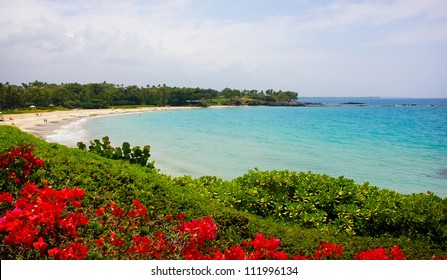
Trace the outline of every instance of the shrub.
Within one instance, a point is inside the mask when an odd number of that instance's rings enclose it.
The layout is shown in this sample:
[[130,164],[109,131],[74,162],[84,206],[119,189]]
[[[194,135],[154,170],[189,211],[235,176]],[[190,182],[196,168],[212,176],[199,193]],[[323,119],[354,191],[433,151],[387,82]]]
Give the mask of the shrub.
[[[88,149],[91,152],[102,156],[107,158],[124,160],[129,162],[133,164],[137,164],[150,169],[154,169],[154,162],[149,162],[150,154],[150,145],[146,145],[141,149],[138,145],[132,148],[128,142],[124,142],[121,147],[112,147],[108,135],[102,138],[103,142],[102,144],[100,140],[96,139],[90,142]],[[81,142],[77,143],[78,148],[82,150],[86,150],[87,146]]]

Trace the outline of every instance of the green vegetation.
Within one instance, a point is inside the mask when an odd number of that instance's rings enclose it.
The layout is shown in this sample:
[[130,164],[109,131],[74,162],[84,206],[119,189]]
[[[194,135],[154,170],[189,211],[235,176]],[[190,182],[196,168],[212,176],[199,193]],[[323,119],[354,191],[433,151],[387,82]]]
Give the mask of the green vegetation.
[[[154,162],[149,162],[150,152],[150,145],[145,145],[142,150],[138,145],[132,148],[128,142],[124,142],[121,147],[112,147],[108,136],[102,138],[103,142],[102,144],[100,140],[96,139],[90,142],[88,149],[91,152],[102,156],[107,158],[116,159],[120,159],[126,161],[130,163],[138,164],[144,167],[148,167],[150,169],[154,169]],[[77,145],[81,150],[86,150],[87,146],[82,142],[78,142]]]
[[59,108],[80,108],[91,109],[124,106],[194,106],[227,105],[301,105],[295,101],[298,97],[298,93],[291,91],[275,91],[271,89],[265,91],[251,90],[239,90],[226,88],[221,91],[211,89],[170,87],[165,85],[139,87],[134,85],[128,86],[111,84],[106,82],[85,84],[71,83],[57,85],[36,81],[28,84],[14,85],[0,83],[0,110],[8,111],[28,109],[35,105],[37,110]]
[[190,219],[211,216],[219,229],[215,239],[221,244],[234,245],[259,233],[274,236],[281,239],[281,248],[287,252],[299,252],[304,255],[312,254],[321,241],[341,244],[344,249],[344,257],[350,259],[358,252],[368,249],[398,245],[408,259],[431,259],[432,255],[447,256],[447,199],[425,194],[405,195],[371,186],[367,184],[359,185],[348,179],[303,172],[253,170],[231,182],[214,177],[192,178],[188,176],[175,178],[159,173],[153,168],[149,168],[123,160],[114,160],[107,150],[113,150],[106,139],[92,142],[92,151],[97,149],[98,153],[90,152],[86,149],[75,149],[43,141],[14,127],[0,126],[0,151],[25,142],[35,147],[34,153],[46,163],[44,169],[35,174],[33,179],[37,182],[46,179],[48,184],[58,189],[77,186],[87,192],[83,204],[94,210],[113,201],[122,205],[131,205],[135,198],[145,205],[152,205],[163,215],[185,213]]

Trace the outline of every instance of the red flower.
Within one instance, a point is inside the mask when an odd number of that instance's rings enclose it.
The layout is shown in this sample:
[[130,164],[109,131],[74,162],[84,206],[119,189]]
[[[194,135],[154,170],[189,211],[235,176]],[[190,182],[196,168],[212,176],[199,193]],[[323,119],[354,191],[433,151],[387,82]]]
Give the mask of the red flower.
[[294,260],[307,260],[309,259],[305,256],[302,256],[302,255],[298,253],[298,254],[294,256]]
[[69,232],[69,234],[75,237],[79,237],[79,235],[77,232],[77,228],[79,225],[86,226],[89,221],[89,219],[81,213],[77,212],[73,212],[75,213],[70,214],[66,217],[65,218],[60,220],[59,223],[60,226]]
[[95,211],[96,215],[98,216],[102,216],[104,212],[105,209],[102,207],[96,210]]
[[354,256],[355,261],[356,260],[401,260],[405,258],[405,257],[400,249],[397,245],[396,245],[392,247],[392,251],[391,254],[388,250],[381,247],[373,250],[368,250],[361,252]]
[[231,246],[224,254],[224,259],[229,260],[244,260],[245,258],[245,251],[239,246]]
[[52,256],[54,259],[59,260],[70,260],[68,259],[76,260],[80,260],[85,259],[89,251],[87,247],[80,243],[72,243],[64,249],[56,248],[54,248],[48,251],[49,256]]
[[255,239],[249,243],[252,246],[257,250],[262,250],[262,249],[270,251],[273,251],[279,248],[280,240],[278,239],[276,239],[271,236],[269,240],[265,240],[266,236],[267,235],[260,234],[256,234],[255,237]]
[[62,254],[64,252],[58,248],[54,248],[48,251],[49,256],[50,256],[57,260],[64,260],[67,258],[63,258],[66,256]]
[[125,243],[123,239],[112,239],[111,242],[114,246],[119,247],[125,246],[124,245]]
[[3,202],[11,203],[14,200],[12,194],[8,192],[0,192],[0,203]]
[[111,214],[117,217],[123,217],[125,213],[123,209],[121,208],[122,209],[118,208],[112,208]]
[[68,259],[79,260],[85,259],[89,251],[87,247],[80,243],[73,243],[69,245],[66,250],[68,253]]
[[391,250],[392,250],[392,255],[395,260],[401,260],[405,259],[405,257],[403,253],[399,247],[400,246],[394,245]]
[[281,252],[275,252],[272,256],[273,259],[276,260],[288,260],[288,255],[283,251],[279,251]]
[[215,231],[217,230],[217,226],[213,224],[211,217],[203,217],[205,218],[192,220],[191,222],[182,222],[179,229],[181,233],[188,232],[190,237],[189,242],[196,244],[200,248],[204,247],[204,241],[210,241],[214,240],[215,236]]
[[176,219],[180,221],[182,221],[186,218],[186,214],[185,213],[181,213],[181,214],[176,215]]
[[139,201],[140,200],[135,199],[133,203],[131,204],[133,205],[135,209],[128,212],[127,216],[132,218],[133,217],[143,216],[147,214],[147,210],[146,209]]
[[[27,182],[24,187],[20,190],[20,196],[15,203],[15,209],[6,211],[5,216],[0,219],[0,232],[5,232],[3,243],[7,245],[19,245],[28,248],[38,248],[42,255],[48,245],[43,241],[50,233],[53,237],[57,234],[67,234],[60,231],[62,229],[68,231],[68,237],[79,237],[77,230],[77,226],[85,226],[89,220],[81,211],[71,213],[67,211],[67,202],[71,202],[75,203],[83,197],[84,191],[75,188],[74,191],[67,189],[57,191],[49,187],[39,188],[33,183]],[[2,197],[7,200],[11,199],[5,192]]]
[[45,254],[45,251],[48,246],[48,244],[44,241],[42,237],[39,237],[38,241],[33,244],[33,246],[34,248],[39,250],[40,254],[43,255]]
[[98,239],[95,241],[95,242],[98,247],[103,245],[104,243],[104,238],[102,237]]
[[80,202],[76,201],[70,201],[70,202],[73,206],[77,208],[81,208],[82,206],[82,204]]
[[341,245],[335,244],[325,243],[321,243],[319,247],[316,250],[314,255],[315,259],[322,259],[325,257],[341,257],[343,248]]

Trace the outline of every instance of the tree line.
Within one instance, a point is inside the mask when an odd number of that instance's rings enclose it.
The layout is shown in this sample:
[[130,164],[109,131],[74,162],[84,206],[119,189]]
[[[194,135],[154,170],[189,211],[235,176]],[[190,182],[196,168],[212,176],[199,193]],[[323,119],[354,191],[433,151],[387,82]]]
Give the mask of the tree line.
[[49,84],[38,80],[27,84],[15,85],[7,83],[0,83],[0,110],[8,110],[23,109],[32,106],[43,108],[58,106],[72,109],[77,108],[91,109],[100,108],[106,108],[114,106],[206,106],[215,104],[230,105],[276,105],[297,101],[298,93],[291,91],[277,91],[270,89],[264,91],[252,90],[241,90],[226,88],[220,91],[213,89],[182,87],[175,87],[164,85],[148,85],[144,87],[133,85],[127,86],[104,82],[84,84],[75,83]]

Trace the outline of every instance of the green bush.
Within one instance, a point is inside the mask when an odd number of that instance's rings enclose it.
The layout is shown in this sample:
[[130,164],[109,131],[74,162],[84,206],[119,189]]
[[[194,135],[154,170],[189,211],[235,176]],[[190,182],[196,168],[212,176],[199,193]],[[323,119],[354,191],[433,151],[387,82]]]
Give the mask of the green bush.
[[[154,169],[154,162],[149,162],[150,152],[150,145],[146,145],[141,149],[138,145],[132,148],[128,142],[124,142],[121,147],[112,147],[108,135],[102,138],[103,142],[102,144],[100,140],[96,139],[90,142],[88,149],[91,152],[102,156],[107,158],[114,159],[118,159],[122,160],[127,161],[133,164],[138,164],[142,166],[150,169]],[[83,150],[87,150],[87,146],[82,142],[78,142],[77,145],[79,149]]]
[[201,191],[210,193],[225,205],[264,217],[274,217],[296,222],[305,227],[323,228],[330,226],[351,235],[371,236],[376,237],[384,235],[399,236],[404,235],[427,238],[446,247],[447,229],[447,200],[433,195],[419,194],[405,195],[392,191],[370,186],[366,183],[360,185],[349,179],[343,177],[335,178],[325,175],[315,174],[307,172],[273,171],[260,171],[255,169],[229,183],[207,177],[191,182],[193,186],[201,186]]

